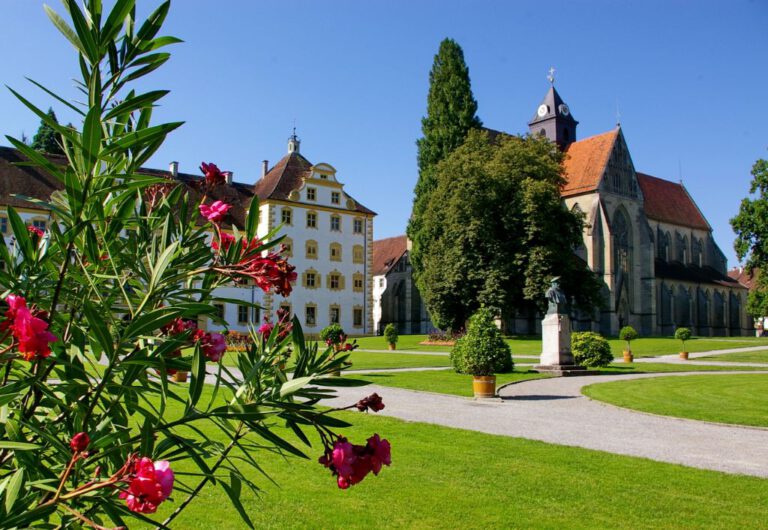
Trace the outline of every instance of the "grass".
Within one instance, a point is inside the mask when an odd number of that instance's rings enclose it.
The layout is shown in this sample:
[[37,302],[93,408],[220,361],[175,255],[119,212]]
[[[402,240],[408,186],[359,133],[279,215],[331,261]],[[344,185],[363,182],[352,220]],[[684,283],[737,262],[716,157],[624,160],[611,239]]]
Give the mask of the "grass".
[[[768,480],[709,471],[590,450],[448,428],[359,413],[346,413],[338,415],[356,425],[344,432],[353,442],[361,442],[376,431],[392,443],[393,465],[346,491],[338,490],[331,475],[315,461],[321,450],[314,437],[309,460],[285,459],[266,452],[254,455],[278,486],[254,471],[246,471],[263,489],[260,499],[245,491],[242,504],[257,528],[280,529],[340,528],[577,528],[760,528],[768,518]],[[187,529],[239,529],[246,527],[220,487],[209,485],[172,526]],[[161,520],[183,500],[181,495],[162,505],[156,517]],[[176,473],[195,470],[187,463],[174,463]],[[222,440],[214,429],[203,426],[202,431],[215,440]]]
[[[458,374],[449,369],[441,371],[405,372],[388,372],[356,376],[377,385],[440,393],[466,397],[472,397],[472,376]],[[639,373],[700,371],[722,371],[739,370],[748,371],[759,370],[759,368],[744,366],[727,367],[689,364],[684,365],[657,363],[616,363],[598,370],[602,373],[608,375]],[[530,371],[521,370],[506,374],[497,374],[497,386],[512,382],[516,382],[537,379],[550,376]]]
[[719,361],[742,362],[768,363],[768,350],[758,351],[716,355],[697,358],[701,360],[715,360]]
[[666,377],[615,382],[591,385],[584,388],[583,393],[591,398],[635,410],[676,417],[752,426],[768,427],[768,374],[740,374],[736,375],[701,375],[682,377]]

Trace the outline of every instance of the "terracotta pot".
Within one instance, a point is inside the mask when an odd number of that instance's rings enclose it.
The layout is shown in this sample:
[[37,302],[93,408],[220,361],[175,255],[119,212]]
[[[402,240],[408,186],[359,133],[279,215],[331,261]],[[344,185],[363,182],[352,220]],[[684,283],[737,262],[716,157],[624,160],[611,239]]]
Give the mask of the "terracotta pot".
[[396,344],[393,343],[389,343],[388,345],[388,349],[391,350],[396,350]]
[[475,398],[493,398],[496,394],[496,375],[490,376],[473,376],[473,390]]
[[338,377],[342,376],[341,375],[341,371],[339,370],[332,372],[332,375]]
[[687,360],[689,359],[689,352],[679,352],[679,355],[680,359]]
[[632,352],[628,350],[624,350],[623,353],[623,359],[625,363],[632,363],[634,359]]
[[179,371],[172,375],[172,380],[176,382],[181,382],[179,383],[187,382],[188,374],[188,372],[184,371]]

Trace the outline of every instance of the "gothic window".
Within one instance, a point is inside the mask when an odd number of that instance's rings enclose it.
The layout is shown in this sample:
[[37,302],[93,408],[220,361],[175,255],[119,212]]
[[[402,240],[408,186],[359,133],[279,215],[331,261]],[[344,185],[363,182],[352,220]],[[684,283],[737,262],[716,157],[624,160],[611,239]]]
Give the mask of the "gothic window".
[[617,210],[612,229],[614,240],[614,261],[616,274],[625,276],[629,274],[630,266],[631,235],[629,222],[623,212]]

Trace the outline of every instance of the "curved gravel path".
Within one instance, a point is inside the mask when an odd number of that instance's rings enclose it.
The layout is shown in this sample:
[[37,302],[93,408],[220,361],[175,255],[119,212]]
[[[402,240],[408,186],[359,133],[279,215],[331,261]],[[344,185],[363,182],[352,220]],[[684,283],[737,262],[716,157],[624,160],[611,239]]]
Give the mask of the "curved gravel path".
[[[375,392],[383,396],[386,408],[380,413],[406,420],[423,422],[506,436],[519,437],[640,457],[699,468],[768,478],[768,429],[721,425],[699,421],[651,415],[593,401],[581,394],[581,388],[589,384],[650,377],[681,377],[698,375],[694,373],[660,373],[608,376],[595,376],[542,379],[513,384],[500,389],[501,400],[494,401],[476,401],[460,397],[372,385],[361,388],[337,388],[339,396],[332,405],[344,406],[357,401],[361,396]],[[718,375],[732,374],[737,375],[745,372],[717,372]]]

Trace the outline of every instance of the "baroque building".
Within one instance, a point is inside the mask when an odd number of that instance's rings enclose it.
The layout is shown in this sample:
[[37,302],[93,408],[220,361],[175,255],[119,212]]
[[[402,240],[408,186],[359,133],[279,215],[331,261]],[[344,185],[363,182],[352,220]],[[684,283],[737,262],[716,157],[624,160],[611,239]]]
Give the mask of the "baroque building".
[[[574,315],[574,328],[581,330],[593,330],[608,335],[616,335],[622,326],[631,325],[643,335],[671,335],[677,327],[690,327],[695,334],[706,336],[748,334],[753,327],[745,312],[747,289],[727,274],[726,258],[714,240],[711,227],[683,184],[662,179],[636,171],[623,131],[621,127],[581,140],[576,139],[578,122],[552,84],[528,125],[530,134],[544,136],[557,144],[564,153],[563,171],[566,182],[561,192],[565,206],[584,215],[586,223],[582,245],[573,250],[603,282],[603,306],[592,313]],[[387,312],[387,307],[400,307],[401,302],[388,302],[389,297],[407,296],[416,287],[404,285],[400,295],[394,291],[380,293],[382,322],[391,317],[401,328],[409,323],[401,318],[402,312]],[[540,315],[522,314],[506,323],[507,332],[521,334],[540,332]],[[505,133],[488,129],[491,137]]]
[[[337,170],[328,163],[311,164],[300,152],[300,141],[294,132],[288,143],[288,153],[271,168],[265,160],[262,165],[261,178],[254,184],[234,182],[230,174],[225,185],[217,187],[211,195],[211,200],[222,200],[233,206],[222,224],[225,230],[234,226],[241,230],[252,200],[258,200],[260,213],[258,236],[263,239],[280,225],[276,238],[283,235],[289,262],[296,267],[298,278],[289,297],[285,298],[265,293],[253,284],[235,285],[220,288],[214,294],[230,301],[218,304],[219,313],[228,323],[228,329],[245,333],[251,324],[258,326],[264,317],[273,319],[274,313],[281,307],[298,316],[307,335],[313,336],[330,323],[337,322],[351,335],[373,334],[372,303],[373,219],[376,214],[353,199],[337,178]],[[14,244],[5,208],[12,206],[27,224],[45,230],[51,221],[50,212],[38,204],[15,197],[20,195],[47,202],[53,193],[61,188],[60,183],[37,168],[16,165],[27,160],[14,149],[0,146],[0,230],[8,246]],[[191,184],[203,177],[178,172],[178,163],[172,162],[169,170],[143,169],[145,173],[166,178],[195,191]],[[238,300],[259,304],[262,308],[253,310],[247,305],[234,303]],[[66,163],[63,157],[47,155],[55,163]],[[205,322],[207,329],[222,330],[221,326]]]

